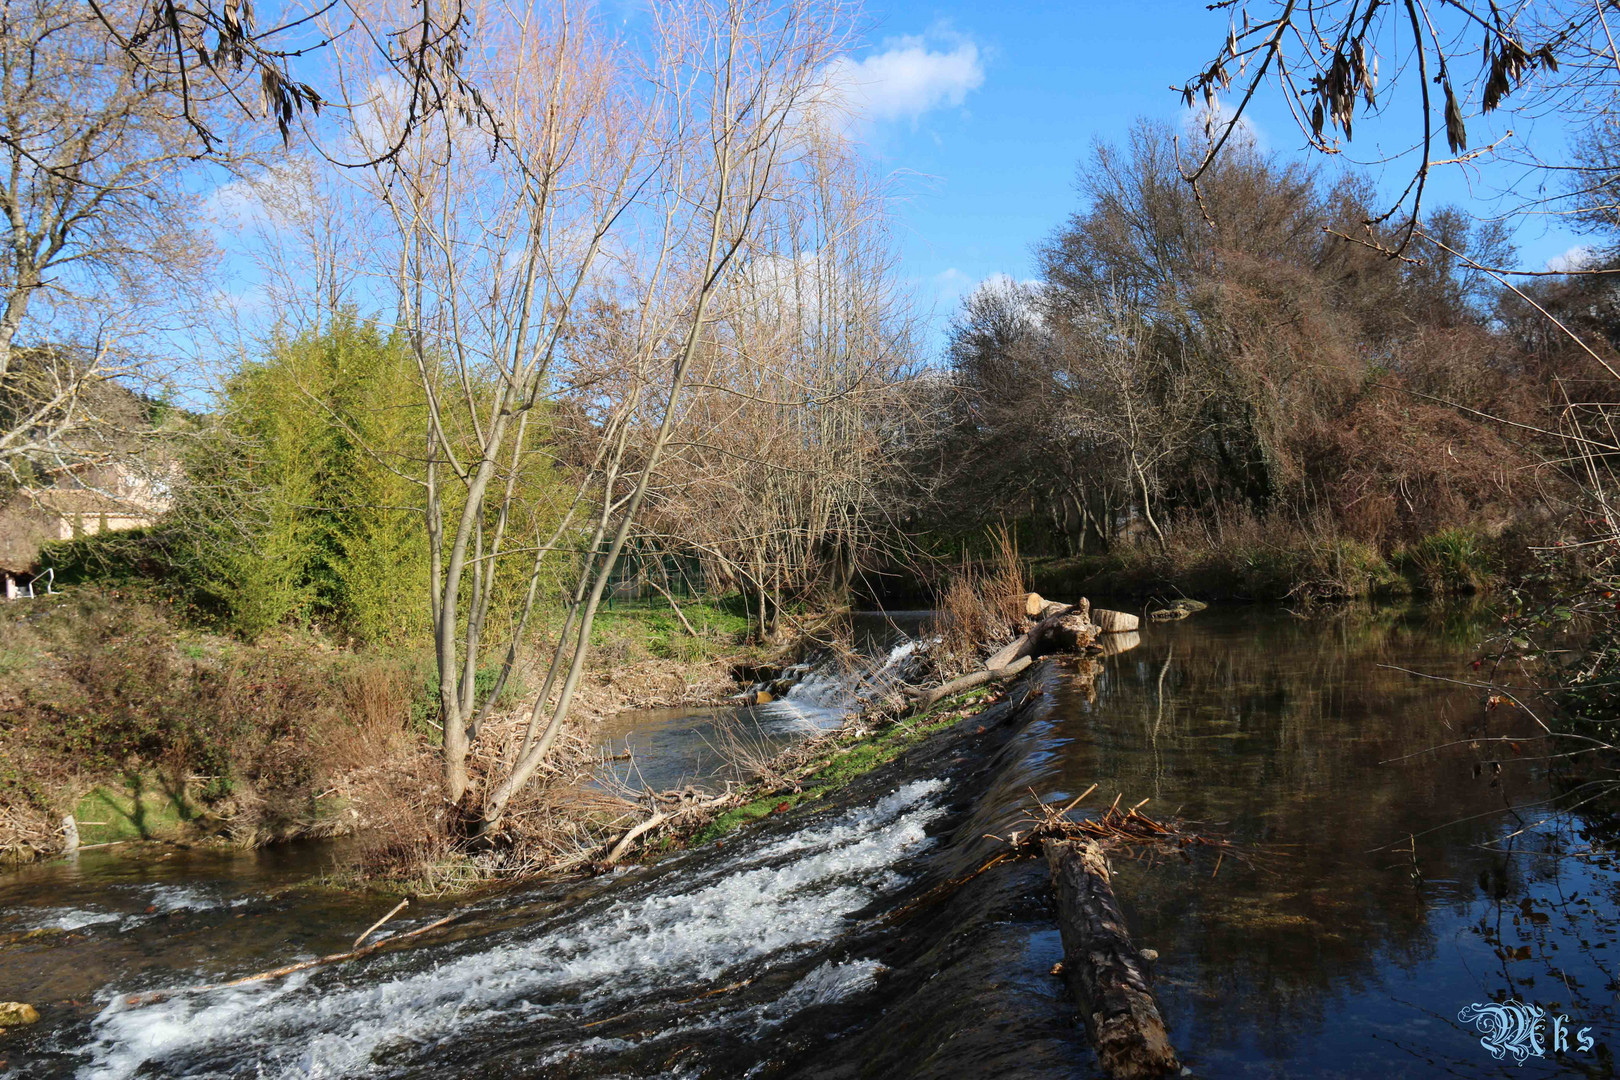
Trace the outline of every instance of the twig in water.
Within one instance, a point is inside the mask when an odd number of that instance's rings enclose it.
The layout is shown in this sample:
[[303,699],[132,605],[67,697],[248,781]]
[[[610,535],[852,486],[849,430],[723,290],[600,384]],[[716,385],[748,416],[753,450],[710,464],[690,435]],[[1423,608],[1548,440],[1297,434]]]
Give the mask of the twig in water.
[[385,924],[401,911],[408,906],[409,898],[401,900],[395,907],[360,934],[353,943],[353,948],[359,948],[364,940],[371,934]]

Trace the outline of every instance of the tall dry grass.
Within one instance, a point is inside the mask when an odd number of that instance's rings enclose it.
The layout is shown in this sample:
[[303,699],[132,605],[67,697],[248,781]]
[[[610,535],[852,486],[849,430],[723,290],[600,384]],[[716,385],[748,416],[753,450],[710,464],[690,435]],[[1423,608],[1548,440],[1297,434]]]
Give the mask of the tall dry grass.
[[973,666],[982,655],[1008,638],[1024,615],[1024,598],[1030,590],[1027,570],[1019,554],[1016,539],[1004,525],[990,530],[990,554],[982,560],[965,559],[949,576],[937,596],[935,613],[927,632],[938,641],[931,653],[940,674]]

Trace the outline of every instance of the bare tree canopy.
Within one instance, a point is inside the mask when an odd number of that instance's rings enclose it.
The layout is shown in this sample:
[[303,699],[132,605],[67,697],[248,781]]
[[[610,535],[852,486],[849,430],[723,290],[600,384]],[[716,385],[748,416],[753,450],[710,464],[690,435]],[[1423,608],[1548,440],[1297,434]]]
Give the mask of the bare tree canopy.
[[[1430,172],[1438,166],[1467,164],[1493,156],[1526,168],[1560,172],[1568,168],[1561,158],[1548,160],[1511,129],[1483,146],[1469,131],[1470,122],[1500,111],[1525,123],[1544,116],[1575,128],[1606,116],[1620,87],[1620,66],[1607,5],[1566,0],[1523,0],[1508,4],[1421,0],[1228,0],[1211,6],[1230,15],[1230,28],[1220,51],[1178,90],[1186,104],[1204,103],[1206,144],[1183,161],[1183,175],[1197,188],[1243,123],[1248,107],[1270,82],[1310,145],[1319,154],[1339,155],[1359,128],[1394,125],[1397,142],[1411,146],[1393,155],[1408,164],[1407,181],[1397,196],[1363,220],[1357,237],[1392,220],[1400,227],[1391,241],[1370,240],[1394,252],[1404,252],[1421,224]],[[1577,188],[1554,197],[1555,204],[1572,199],[1579,212],[1596,192]],[[1393,93],[1395,83],[1410,84],[1405,93]]]
[[[112,381],[138,387],[150,373],[151,334],[192,306],[213,249],[200,226],[201,197],[186,127],[172,115],[168,98],[120,50],[108,48],[98,16],[75,0],[9,0],[0,11],[0,155],[5,159],[0,199],[8,239],[0,265],[0,467],[15,480],[25,461],[52,467],[75,458],[84,439],[101,439],[118,420],[96,404],[109,398],[97,388]],[[19,363],[24,345],[30,347],[28,363]]]
[[457,0],[445,5],[368,5],[330,0],[313,4],[283,3],[261,10],[250,0],[168,0],[131,4],[84,0],[107,41],[168,105],[169,115],[182,122],[191,134],[194,154],[211,155],[229,148],[229,140],[218,126],[218,103],[227,102],[236,121],[275,126],[284,144],[291,144],[294,128],[319,115],[335,91],[329,86],[324,97],[315,70],[330,73],[330,66],[310,68],[335,42],[345,39],[361,39],[398,79],[406,121],[382,157],[397,153],[415,124],[445,109],[494,129],[494,114],[486,108],[477,87],[461,74],[461,63],[473,31],[466,6]]

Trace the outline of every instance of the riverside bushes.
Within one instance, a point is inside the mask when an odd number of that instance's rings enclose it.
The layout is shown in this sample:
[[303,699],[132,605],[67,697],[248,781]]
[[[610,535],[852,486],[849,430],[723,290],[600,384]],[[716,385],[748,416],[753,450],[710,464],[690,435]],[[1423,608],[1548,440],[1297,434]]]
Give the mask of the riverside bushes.
[[1330,523],[1238,515],[1212,527],[1186,518],[1171,519],[1164,546],[1141,540],[1120,543],[1104,555],[1038,560],[1033,566],[1035,590],[1055,596],[1093,594],[1143,597],[1176,592],[1207,598],[1312,603],[1364,598],[1467,594],[1486,589],[1500,578],[1503,556],[1516,550],[1516,538],[1489,539],[1468,528],[1446,529],[1385,552],[1376,545],[1338,532]]
[[[12,658],[0,711],[0,819],[11,822],[11,837],[0,827],[0,848],[50,835],[60,817],[96,788],[106,793],[96,817],[116,817],[115,804],[142,805],[141,791],[161,792],[180,818],[226,830],[238,841],[252,843],[351,828],[420,781],[432,789],[431,765],[406,725],[415,674],[406,662],[379,655],[358,656],[323,647],[313,639],[268,640],[258,646],[182,629],[161,600],[125,591],[78,589],[68,594],[7,609],[0,621],[0,656]],[[148,823],[107,821],[110,835],[152,835]],[[361,804],[344,822],[332,820],[340,804]],[[87,826],[85,843],[106,838]]]
[[[928,530],[958,535],[999,519],[1016,523],[1025,552],[1089,564],[1124,582],[1269,598],[1324,598],[1403,590],[1467,591],[1488,579],[1485,538],[1525,524],[1550,532],[1548,507],[1568,492],[1555,474],[1530,468],[1559,449],[1526,436],[1555,426],[1567,364],[1543,357],[1511,298],[1469,262],[1505,266],[1512,256],[1504,230],[1444,208],[1427,214],[1410,260],[1392,260],[1343,237],[1360,233],[1375,195],[1364,176],[1331,175],[1248,144],[1229,146],[1194,193],[1179,171],[1175,131],[1144,120],[1120,146],[1098,146],[1078,171],[1082,204],[1038,250],[1038,281],[990,280],[966,298],[948,336],[949,394],[941,397],[942,432],[921,472],[936,500],[923,514]],[[1519,423],[1517,428],[1485,422],[1486,415]]]

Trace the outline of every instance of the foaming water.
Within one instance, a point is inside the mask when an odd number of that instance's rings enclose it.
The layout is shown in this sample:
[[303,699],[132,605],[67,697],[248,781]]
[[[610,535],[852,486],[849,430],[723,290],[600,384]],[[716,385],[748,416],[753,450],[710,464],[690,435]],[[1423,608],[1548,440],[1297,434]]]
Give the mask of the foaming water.
[[631,710],[610,719],[597,733],[605,760],[598,773],[607,784],[659,791],[691,784],[717,789],[727,781],[751,779],[751,768],[794,743],[838,727],[872,701],[896,695],[900,684],[914,680],[930,641],[918,636],[927,613],[904,613],[898,622],[873,614],[859,616],[855,652],[821,652],[750,688],[742,697],[757,704]]
[[[620,1012],[650,994],[726,982],[754,963],[829,941],[845,930],[852,916],[906,882],[895,865],[928,845],[925,827],[944,812],[932,799],[945,785],[936,779],[910,782],[875,804],[773,840],[758,840],[723,868],[690,875],[670,873],[556,924],[463,944],[426,961],[418,954],[402,954],[332,972],[301,975],[269,984],[178,995],[152,1005],[133,1007],[118,993],[109,995],[77,1074],[84,1080],[119,1080],[140,1076],[303,1078],[369,1075],[380,1057],[410,1059],[483,1026],[526,1021],[566,1021],[577,1034],[579,1024]],[[755,1023],[777,1021],[808,1005],[832,1001],[873,984],[882,967],[872,961],[819,966],[766,1007],[749,1010]],[[605,1049],[575,1035],[566,1039],[573,1052]]]

